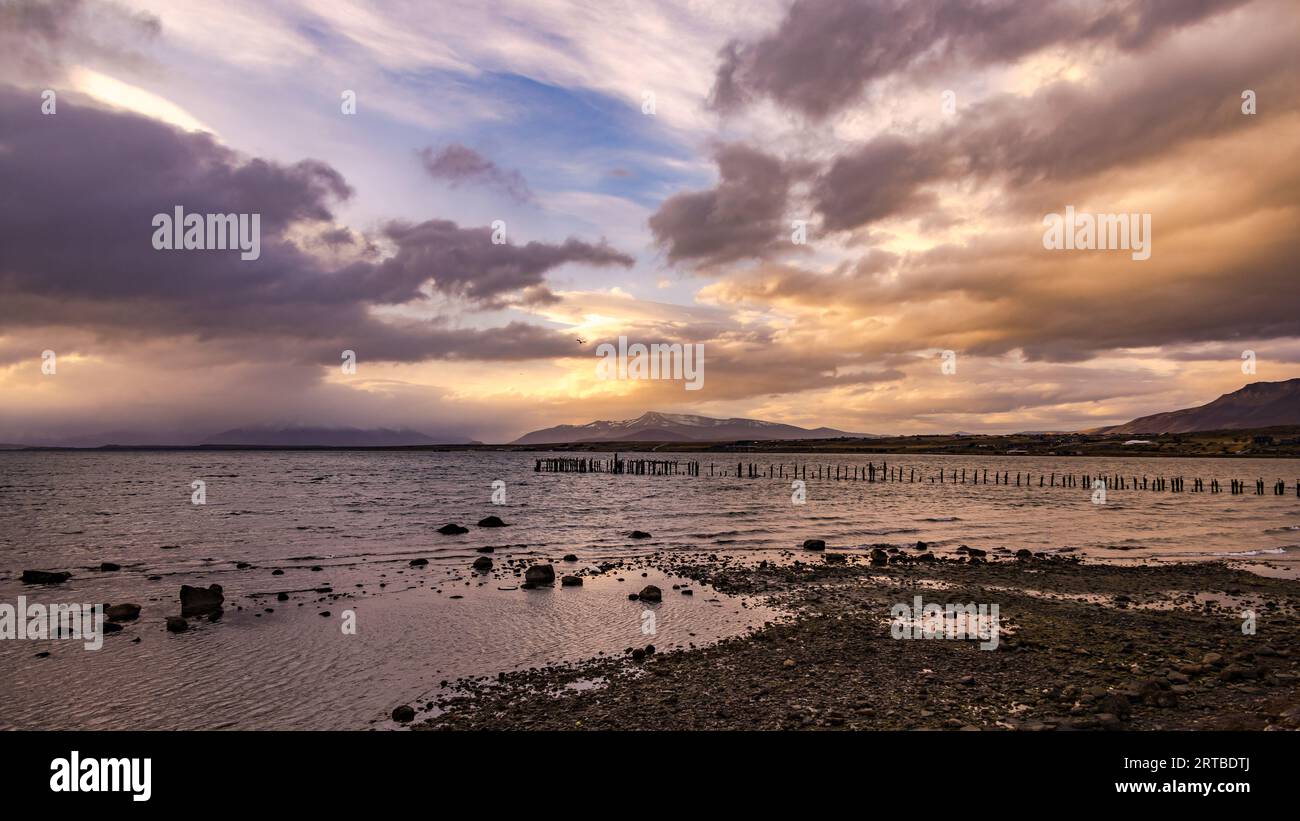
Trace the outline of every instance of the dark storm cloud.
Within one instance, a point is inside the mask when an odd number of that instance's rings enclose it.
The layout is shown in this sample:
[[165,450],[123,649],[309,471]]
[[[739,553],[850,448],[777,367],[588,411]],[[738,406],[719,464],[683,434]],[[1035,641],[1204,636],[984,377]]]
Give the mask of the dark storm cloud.
[[433,178],[446,181],[454,188],[464,184],[473,184],[501,191],[518,203],[530,202],[534,197],[523,176],[516,170],[505,170],[472,149],[460,144],[451,144],[436,153],[429,146],[418,152],[425,169]]
[[[330,165],[309,160],[289,165],[239,157],[204,134],[188,134],[135,115],[61,104],[57,115],[43,116],[28,95],[0,88],[0,177],[11,196],[0,197],[0,327],[54,325],[82,327],[106,336],[193,335],[203,338],[293,339],[324,361],[337,361],[339,347],[364,349],[371,360],[414,361],[430,358],[528,359],[568,352],[557,334],[519,323],[496,329],[461,331],[433,322],[380,321],[371,308],[418,302],[424,285],[482,307],[498,307],[511,299],[546,300],[545,273],[567,263],[631,265],[632,259],[606,246],[571,239],[560,244],[493,245],[487,228],[462,228],[444,220],[386,225],[383,238],[395,248],[392,256],[380,262],[363,259],[334,269],[290,241],[291,227],[305,222],[325,225],[323,246],[355,245],[361,241],[332,227],[333,206],[352,195],[348,184]],[[231,251],[157,251],[151,246],[153,215],[172,212],[178,204],[188,213],[260,213],[261,257],[247,262]]]
[[789,232],[782,221],[796,169],[757,149],[741,144],[729,144],[719,147],[715,154],[720,180],[715,189],[678,194],[667,199],[650,219],[649,224],[657,243],[666,250],[670,263],[689,260],[708,264],[717,264],[761,255],[779,243],[788,243]]
[[714,108],[729,110],[761,96],[813,119],[823,119],[858,99],[871,83],[893,75],[955,67],[973,69],[1011,62],[1052,44],[1106,43],[1123,50],[1141,49],[1163,34],[1241,4],[1242,0],[1133,0],[1121,3],[1023,2],[1019,0],[796,0],[776,31],[752,43],[733,41],[722,50],[711,98]]
[[507,244],[493,245],[491,228],[460,228],[455,223],[443,220],[430,220],[417,224],[391,223],[383,233],[399,249],[396,254],[368,271],[358,282],[368,298],[391,303],[408,301],[418,297],[418,290],[430,277],[438,290],[489,306],[500,307],[504,295],[542,286],[546,272],[566,263],[583,263],[600,266],[614,265],[628,267],[634,263],[633,258],[604,244],[594,245],[571,238],[558,245],[535,242],[520,246]]
[[1129,169],[1193,142],[1238,131],[1267,128],[1272,121],[1242,117],[1240,90],[1250,87],[1271,104],[1275,116],[1300,107],[1294,84],[1296,60],[1263,45],[1221,55],[1211,64],[1195,53],[1184,53],[1163,64],[1152,64],[1140,75],[1114,78],[1093,88],[1060,83],[1045,87],[1026,99],[1004,95],[973,105],[948,129],[912,139],[886,134],[870,140],[838,157],[813,185],[813,200],[828,229],[852,229],[892,216],[911,216],[936,203],[928,185],[967,178],[1004,185],[1012,203],[1028,195],[1034,209],[1044,213],[1043,191],[1116,169]]

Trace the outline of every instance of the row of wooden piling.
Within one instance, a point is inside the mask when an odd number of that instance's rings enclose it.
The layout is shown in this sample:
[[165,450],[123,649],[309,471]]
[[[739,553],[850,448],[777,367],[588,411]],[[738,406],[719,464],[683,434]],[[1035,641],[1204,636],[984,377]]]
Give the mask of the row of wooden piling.
[[[932,474],[920,473],[913,467],[891,466],[887,463],[859,465],[818,465],[774,463],[761,464],[737,462],[734,473],[729,466],[708,465],[708,476],[715,477],[810,479],[823,480],[914,483],[983,484],[1032,486],[1035,478],[1039,487],[1087,488],[1102,487],[1108,490],[1145,490],[1179,493],[1188,491],[1184,477],[1155,477],[1115,474],[1106,475],[1015,472],[993,470],[991,483],[989,469],[942,469]],[[611,459],[579,458],[556,458],[536,459],[535,472],[600,473],[640,475],[703,475],[701,461],[629,460],[616,455]],[[1192,478],[1191,492],[1222,493],[1225,486],[1216,479]],[[1226,487],[1232,495],[1247,495],[1250,484],[1244,480],[1231,479]],[[1280,479],[1272,484],[1273,495],[1286,495],[1286,481]],[[1265,495],[1267,486],[1263,478],[1254,481],[1255,495]],[[1300,479],[1295,484],[1296,495],[1300,499]]]
[[535,472],[586,473],[598,473],[644,475],[677,475],[700,476],[700,463],[695,461],[657,460],[634,460],[622,459],[617,454],[611,459],[577,458],[548,458],[535,460]]

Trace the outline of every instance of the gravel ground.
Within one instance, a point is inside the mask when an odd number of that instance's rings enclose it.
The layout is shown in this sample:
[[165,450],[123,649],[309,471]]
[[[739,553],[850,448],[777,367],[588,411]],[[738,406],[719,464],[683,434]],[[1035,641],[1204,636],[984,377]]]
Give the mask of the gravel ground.
[[[458,682],[414,728],[455,730],[932,729],[970,730],[1235,729],[1300,729],[1300,581],[1264,577],[1216,563],[1115,566],[1044,554],[936,557],[919,547],[867,555],[794,551],[775,561],[750,561],[696,553],[653,556],[643,562],[724,592],[765,596],[791,616],[717,645],[665,653],[641,646],[619,658],[604,658]],[[1000,628],[996,650],[981,649],[980,639],[894,639],[891,608],[918,595],[927,603],[998,605]],[[1243,633],[1243,612],[1255,613],[1254,634]],[[630,563],[608,568],[607,573],[636,569]],[[670,606],[676,591],[664,591],[664,606]]]

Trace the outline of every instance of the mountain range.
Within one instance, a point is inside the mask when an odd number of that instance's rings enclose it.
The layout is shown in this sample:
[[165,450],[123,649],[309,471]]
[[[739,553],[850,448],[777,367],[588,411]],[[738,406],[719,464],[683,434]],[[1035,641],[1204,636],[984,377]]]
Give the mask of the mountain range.
[[510,444],[523,445],[624,441],[633,442],[657,442],[828,439],[833,438],[879,438],[872,434],[854,433],[823,427],[808,429],[792,425],[745,418],[721,419],[697,415],[648,412],[633,420],[613,421],[596,421],[583,425],[561,425],[530,432]]
[[1095,429],[1092,433],[1115,434],[1153,434],[1257,428],[1300,425],[1300,378],[1276,382],[1260,382],[1252,383],[1200,406],[1141,417],[1124,424]]
[[256,426],[226,430],[205,439],[201,445],[237,445],[295,447],[328,446],[333,447],[379,447],[448,444],[467,444],[471,441],[460,436],[436,438],[414,430],[385,428],[365,429],[352,427]]

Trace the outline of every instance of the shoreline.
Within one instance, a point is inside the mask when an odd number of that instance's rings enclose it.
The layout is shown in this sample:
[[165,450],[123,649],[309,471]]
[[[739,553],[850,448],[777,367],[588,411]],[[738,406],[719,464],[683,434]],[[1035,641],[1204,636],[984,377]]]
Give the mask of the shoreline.
[[[762,595],[791,616],[702,648],[598,659],[502,674],[496,681],[463,680],[413,725],[416,730],[838,729],[901,730],[1300,729],[1300,581],[1265,577],[1215,561],[1125,567],[1043,555],[1003,560],[919,559],[908,553],[886,565],[872,565],[867,557],[807,552],[788,564],[750,563],[714,556],[658,557],[657,566],[729,594]],[[995,650],[980,650],[978,640],[891,638],[890,608],[918,595],[933,603],[997,603],[1005,629]],[[1243,635],[1241,611],[1255,611],[1255,635]]]

